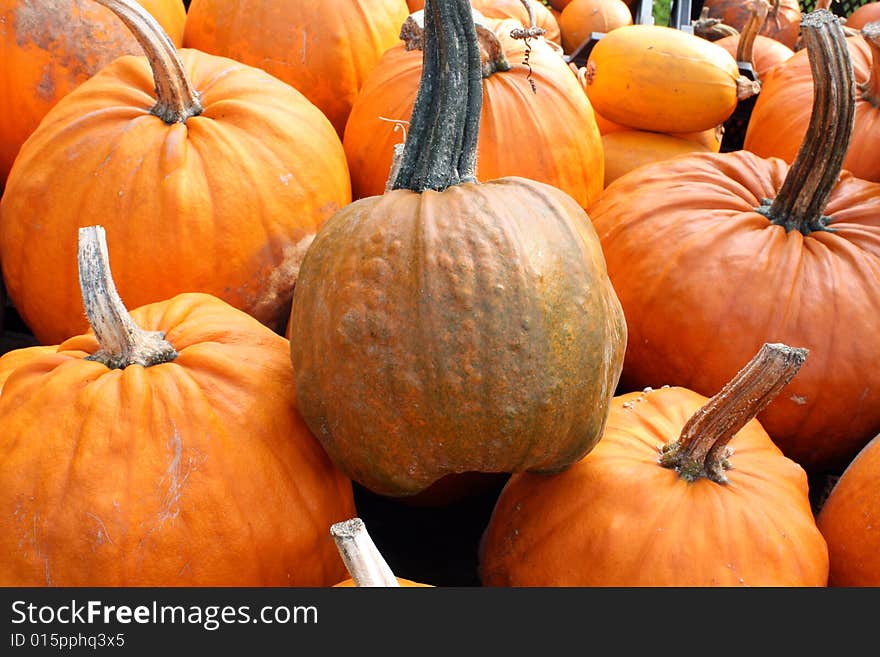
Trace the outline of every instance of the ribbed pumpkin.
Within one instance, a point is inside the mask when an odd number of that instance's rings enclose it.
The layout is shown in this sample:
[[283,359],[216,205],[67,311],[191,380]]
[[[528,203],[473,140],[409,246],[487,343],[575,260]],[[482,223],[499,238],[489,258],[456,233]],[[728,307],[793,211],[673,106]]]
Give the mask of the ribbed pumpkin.
[[[486,42],[481,123],[477,151],[479,180],[486,181],[505,176],[520,176],[547,183],[563,190],[585,207],[597,199],[603,188],[603,157],[601,140],[589,100],[579,91],[577,79],[561,57],[541,38],[530,39],[528,44],[509,35],[518,24],[509,20],[494,23],[489,33],[483,32],[481,39]],[[422,70],[422,52],[401,44],[387,51],[367,80],[352,109],[343,140],[351,174],[353,197],[357,199],[381,194],[385,189],[395,146],[404,139],[393,120],[407,121],[412,113]],[[523,63],[527,47],[530,51],[528,67]],[[489,39],[497,40],[497,45],[489,44]]]
[[[771,0],[767,18],[761,30],[761,34],[779,41],[794,50],[798,42],[802,13],[799,0]],[[704,0],[703,7],[709,9],[708,15],[713,18],[721,19],[723,23],[741,32],[749,19],[750,13],[749,0]]]
[[625,174],[640,166],[669,159],[678,155],[699,152],[711,152],[708,147],[699,142],[672,136],[667,134],[633,130],[611,131],[602,137],[605,160],[605,185],[607,186]]
[[610,120],[633,128],[661,132],[695,132],[713,128],[722,123],[733,113],[739,100],[755,93],[755,87],[740,74],[736,61],[727,51],[714,43],[680,30],[664,26],[635,24],[620,27],[603,36],[591,50],[586,67],[587,94],[595,110]]
[[711,399],[679,386],[625,394],[614,399],[603,438],[591,453],[560,475],[514,474],[500,495],[480,544],[480,574],[484,586],[613,586],[617,587],[792,586],[824,587],[828,580],[828,547],[813,518],[805,470],[782,454],[753,415],[785,386],[804,357],[802,350],[768,344],[733,380]]
[[355,513],[351,483],[335,468],[298,415],[287,341],[245,314],[212,296],[190,292],[127,312],[110,279],[108,254],[99,227],[80,229],[80,273],[83,283],[82,301],[95,331],[71,338],[52,349],[40,346],[0,357],[0,443],[4,466],[0,471],[0,586],[332,586],[346,574],[326,527]]
[[[0,0],[0,190],[8,174],[18,150],[48,111],[64,96],[118,56],[142,52],[137,42],[112,13],[92,0]],[[177,46],[181,44],[185,14],[182,0],[142,0],[141,4],[156,18]]]
[[329,529],[347,571],[352,576],[334,585],[341,588],[362,587],[430,587],[430,585],[395,576],[370,536],[362,519],[355,517],[332,525]]
[[[324,115],[299,92],[259,69],[193,50],[174,51],[153,20],[132,0],[100,0],[131,21],[132,28],[144,38],[150,57],[121,57],[65,97],[50,112],[21,151],[10,176],[0,207],[0,259],[9,297],[33,333],[43,344],[55,344],[88,328],[76,295],[75,228],[100,218],[106,228],[111,249],[125,250],[126,260],[116,263],[115,277],[121,292],[135,306],[189,291],[212,293],[280,331],[289,314],[293,285],[301,257],[319,225],[336,210],[350,202],[350,181],[342,143]],[[152,276],[158,268],[165,276]]]
[[766,21],[769,4],[766,0],[752,0],[749,5],[751,14],[739,35],[723,37],[714,42],[732,54],[737,62],[749,63],[759,80],[763,80],[772,69],[786,61],[794,54],[793,50],[779,41],[759,34],[760,30]]
[[[764,80],[763,88],[754,105],[744,140],[744,148],[764,157],[779,157],[789,162],[794,160],[807,129],[813,94],[813,84],[808,53],[802,50],[794,54],[785,64]],[[853,135],[842,166],[858,178],[880,182],[880,150],[875,146],[880,136],[880,22],[867,24],[862,30],[862,35],[846,38],[857,87]]]
[[405,0],[352,0],[329,2],[325,0],[241,0],[231,4],[223,0],[193,0],[188,10],[184,35],[184,46],[229,58],[263,69],[294,87],[312,101],[330,120],[341,138],[352,104],[364,80],[383,52],[397,43],[400,26],[410,11]]
[[829,585],[849,587],[880,587],[880,483],[880,434],[865,446],[841,474],[821,508],[817,517],[818,527],[827,541],[830,557],[830,570]]
[[592,225],[577,201],[553,186],[516,176],[477,183],[475,169],[483,84],[478,40],[468,4],[457,0],[437,0],[426,5],[423,74],[402,157],[390,191],[354,202],[323,225],[307,253],[296,284],[291,317],[291,351],[300,408],[309,426],[341,469],[374,493],[401,497],[418,493],[443,476],[454,472],[560,471],[587,453],[598,440],[617,381],[625,344],[625,324]]
[[565,53],[571,53],[586,40],[590,38],[593,32],[606,33],[619,27],[633,23],[632,13],[626,3],[622,0],[574,0],[563,9],[559,22],[559,26],[561,33],[561,43]]
[[880,310],[880,288],[873,283],[880,278],[880,186],[840,170],[851,132],[854,109],[852,74],[842,31],[835,16],[822,9],[804,18],[818,91],[803,148],[791,168],[782,159],[763,159],[747,151],[684,156],[638,169],[612,183],[589,212],[600,236],[610,276],[626,313],[629,339],[620,390],[631,391],[664,384],[683,386],[707,395],[718,389],[765,340],[808,347],[812,356],[789,389],[762,412],[758,419],[787,456],[812,472],[839,472],[880,429],[880,368],[875,367],[880,349],[880,335],[874,329]]

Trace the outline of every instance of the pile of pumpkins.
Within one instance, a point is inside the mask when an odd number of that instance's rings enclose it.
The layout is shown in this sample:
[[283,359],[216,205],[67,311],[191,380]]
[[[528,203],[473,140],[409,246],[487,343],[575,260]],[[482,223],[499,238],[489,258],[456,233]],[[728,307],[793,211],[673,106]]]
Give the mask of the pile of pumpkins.
[[[845,24],[825,8],[795,16],[788,0],[716,0],[714,32],[635,24],[623,0],[406,0],[288,1],[74,0],[46,3],[0,0],[0,186],[0,265],[8,301],[39,343],[0,354],[0,586],[423,586],[435,583],[398,578],[370,539],[354,498],[354,486],[402,503],[460,503],[500,475],[506,477],[475,552],[484,586],[880,586],[880,361],[880,161],[872,149],[880,95],[880,23]],[[743,149],[721,153],[722,125],[746,98],[755,101]],[[581,68],[566,57],[596,31],[604,33]],[[824,475],[834,484],[818,506],[810,485]],[[739,74],[743,57],[755,66],[754,80]]]

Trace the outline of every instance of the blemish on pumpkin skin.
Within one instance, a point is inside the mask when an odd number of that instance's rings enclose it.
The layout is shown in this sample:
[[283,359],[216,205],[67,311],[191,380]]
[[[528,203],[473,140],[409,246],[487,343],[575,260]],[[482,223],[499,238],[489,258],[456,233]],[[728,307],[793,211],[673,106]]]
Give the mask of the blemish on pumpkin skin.
[[160,480],[159,485],[160,491],[164,490],[156,529],[161,529],[165,522],[177,518],[180,513],[180,503],[184,486],[192,472],[197,469],[198,463],[197,458],[191,455],[184,459],[182,438],[175,428],[169,443],[169,447],[172,453],[172,457],[165,475]]
[[789,399],[799,405],[805,405],[808,401],[806,397],[798,395],[792,395]]
[[98,525],[96,534],[95,547],[102,545],[105,541],[110,544],[114,543],[105,524],[101,518],[95,514],[90,512],[86,512],[86,515],[93,519]]
[[251,309],[251,314],[268,326],[275,328],[281,327],[282,331],[287,321],[292,300],[294,287],[304,257],[315,236],[313,232],[296,243],[283,246],[280,261],[269,269],[267,276],[259,282],[258,294],[253,295],[248,301],[248,305]]

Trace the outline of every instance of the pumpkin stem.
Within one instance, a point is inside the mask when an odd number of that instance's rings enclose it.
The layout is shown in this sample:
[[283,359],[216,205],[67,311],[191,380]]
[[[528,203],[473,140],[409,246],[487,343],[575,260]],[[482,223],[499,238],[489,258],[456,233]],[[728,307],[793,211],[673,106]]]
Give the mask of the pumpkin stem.
[[861,99],[869,103],[874,107],[880,107],[880,21],[867,23],[860,31],[861,35],[869,45],[872,55],[872,61],[869,78],[864,82],[858,85]]
[[100,226],[92,226],[78,229],[78,262],[80,286],[86,315],[99,343],[99,350],[86,359],[104,363],[109,369],[123,369],[130,365],[140,365],[146,367],[172,361],[178,354],[162,332],[143,330],[135,324],[118,294],[110,269],[105,230]]
[[[503,72],[509,70],[510,66],[498,37],[493,31],[485,27],[480,23],[486,19],[478,10],[472,8],[472,13],[478,41],[482,66],[482,75],[484,79],[499,71]],[[406,51],[417,50],[423,50],[424,38],[424,11],[420,10],[407,17],[401,29],[399,36],[404,42]]]
[[753,0],[750,4],[750,15],[740,34],[737,46],[736,57],[737,61],[751,64],[754,70],[754,45],[756,38],[759,34],[766,20],[770,6],[767,0]]
[[331,525],[330,531],[342,559],[356,586],[361,587],[400,587],[399,583],[385,560],[372,540],[363,521],[356,517]]
[[732,451],[726,446],[734,435],[767,406],[800,370],[809,350],[778,344],[766,343],[742,370],[688,420],[677,440],[661,447],[659,463],[664,467],[675,469],[683,480],[690,481],[703,477],[719,483],[727,483],[725,470],[731,468],[728,459]]
[[169,124],[185,122],[189,117],[200,114],[202,110],[199,94],[193,87],[186,73],[173,43],[152,15],[134,0],[95,0],[96,2],[112,11],[126,26],[140,44],[149,62],[153,75],[157,100],[150,112]]
[[482,67],[479,48],[469,0],[426,0],[424,11],[423,63],[420,83],[410,123],[410,128],[394,189],[407,189],[418,192],[429,190],[441,191],[451,186],[467,182],[476,182],[476,156],[482,100]]
[[823,213],[831,193],[838,180],[853,131],[855,111],[854,75],[844,34],[838,18],[828,10],[818,10],[805,16],[801,23],[802,37],[806,45],[813,79],[814,95],[811,118],[799,150],[775,199],[765,199],[756,211],[768,217],[773,224],[783,226],[787,231],[798,230],[805,236],[814,231],[831,230],[826,227],[829,220]]
[[691,21],[691,25],[695,35],[710,41],[715,41],[728,36],[735,36],[739,34],[737,29],[724,23],[722,19],[709,16],[710,7],[704,6],[698,19]]

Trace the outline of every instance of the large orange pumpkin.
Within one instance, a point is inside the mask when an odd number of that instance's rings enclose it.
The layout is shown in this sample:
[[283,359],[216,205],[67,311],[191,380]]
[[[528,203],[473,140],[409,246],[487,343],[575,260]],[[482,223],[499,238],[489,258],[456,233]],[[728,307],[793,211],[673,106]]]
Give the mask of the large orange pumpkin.
[[[743,148],[763,157],[779,157],[789,162],[794,160],[806,132],[813,95],[813,84],[808,53],[802,50],[794,54],[772,75],[767,76],[753,109],[745,136]],[[843,166],[858,178],[880,182],[880,150],[875,145],[880,136],[880,22],[867,24],[862,30],[862,35],[846,38],[858,90],[856,101],[853,134]]]
[[[132,305],[140,305],[186,291],[210,292],[279,331],[287,320],[295,277],[302,255],[321,222],[350,201],[350,181],[342,143],[324,115],[298,91],[257,68],[193,50],[174,51],[155,23],[132,0],[100,0],[125,15],[145,41],[150,57],[121,57],[56,104],[20,152],[0,204],[0,259],[9,297],[38,340],[51,345],[87,329],[78,301],[74,251],[76,228],[100,218],[107,230],[111,249],[125,250],[126,259],[115,264],[117,285]],[[152,276],[158,268],[165,276]]]
[[[48,111],[64,96],[118,56],[141,53],[136,40],[111,12],[92,0],[0,0],[0,190],[8,174],[18,150]],[[158,21],[178,47],[182,41],[185,12],[182,0],[142,0],[142,4]]]
[[776,586],[826,586],[828,579],[828,547],[817,527],[810,504],[807,475],[801,467],[783,455],[753,415],[784,387],[804,358],[803,350],[767,344],[753,361],[711,399],[679,386],[625,394],[614,399],[603,437],[593,451],[562,474],[546,476],[525,473],[513,475],[499,497],[480,545],[480,574],[484,586]]
[[[479,179],[485,181],[505,176],[521,176],[547,183],[563,190],[585,207],[597,199],[603,188],[603,155],[600,135],[589,100],[579,90],[578,80],[561,57],[541,38],[530,39],[528,44],[509,35],[516,22],[508,20],[494,23],[490,31],[481,31],[481,39],[486,42],[481,123],[478,145]],[[422,70],[422,52],[400,45],[387,51],[367,80],[352,109],[343,140],[351,174],[354,199],[381,194],[384,190],[392,163],[394,147],[404,139],[391,120],[407,121],[412,113]],[[528,66],[523,63],[527,47],[530,51]]]
[[822,9],[805,18],[803,27],[814,41],[812,52],[818,84],[813,116],[798,159],[790,167],[782,159],[763,159],[747,151],[688,155],[638,169],[612,183],[589,211],[601,239],[610,275],[626,314],[629,338],[621,386],[624,391],[667,384],[684,386],[706,395],[719,388],[763,341],[777,341],[809,347],[812,356],[789,389],[758,417],[783,452],[810,471],[839,471],[880,428],[880,335],[874,329],[880,310],[880,288],[873,283],[880,277],[880,185],[856,178],[840,168],[851,133],[855,99],[845,39],[835,16]]
[[561,471],[596,445],[617,382],[625,343],[625,321],[605,270],[604,259],[589,218],[575,199],[548,184],[514,176],[477,183],[476,158],[483,85],[479,47],[469,6],[457,0],[437,0],[426,7],[422,79],[403,154],[389,192],[355,201],[323,224],[304,259],[295,290],[291,318],[291,354],[302,415],[337,465],[364,486],[381,495],[406,496],[421,492],[446,474],[459,472]]
[[332,586],[345,574],[326,527],[355,513],[351,483],[332,464],[298,415],[287,341],[246,314],[207,294],[189,293],[135,309],[129,315],[119,299],[108,270],[108,255],[98,227],[80,230],[80,257],[84,306],[95,331],[68,339],[54,348],[38,347],[0,357],[0,444],[4,464],[0,471],[0,586]]
[[829,585],[849,587],[880,587],[880,481],[880,434],[865,446],[842,473],[822,505],[817,517],[818,526],[828,545],[830,560]]
[[187,14],[183,46],[230,58],[263,69],[294,87],[312,101],[330,120],[341,138],[351,106],[364,80],[383,52],[398,42],[399,28],[410,11],[405,0],[351,0],[331,2],[324,0],[240,0],[232,4],[223,0],[193,0]]

